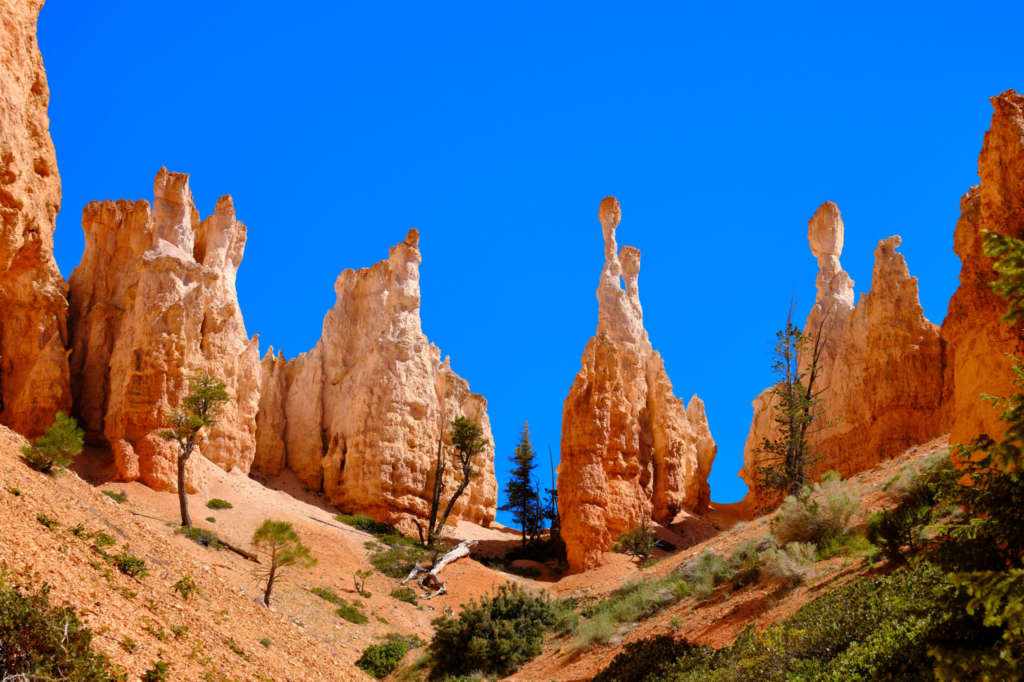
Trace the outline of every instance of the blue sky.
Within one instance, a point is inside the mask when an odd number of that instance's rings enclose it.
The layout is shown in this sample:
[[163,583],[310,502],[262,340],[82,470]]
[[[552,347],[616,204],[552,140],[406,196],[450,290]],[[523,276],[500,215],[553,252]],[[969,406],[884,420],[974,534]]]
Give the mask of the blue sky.
[[66,277],[82,256],[81,208],[92,199],[151,198],[153,177],[161,165],[191,174],[192,189],[203,217],[229,192],[250,234],[237,285],[248,330],[291,357],[314,346],[340,270],[374,264],[413,226],[421,230],[423,330],[489,403],[502,481],[524,420],[528,420],[546,484],[548,445],[558,452],[562,406],[597,320],[595,292],[604,255],[596,206],[609,193],[623,204],[619,241],[642,249],[640,292],[650,339],[663,356],[678,397],[702,396],[719,449],[711,479],[713,500],[736,501],[746,490],[737,476],[755,395],[772,381],[768,350],[794,291],[801,320],[813,301],[816,266],[806,244],[806,223],[822,200],[837,201],[847,225],[843,266],[866,293],[877,240],[899,233],[928,318],[941,323],[960,267],[951,247],[960,197],[976,179],[976,158],[992,111],[986,98],[1024,83],[1023,3],[696,4],[670,3],[378,3],[174,2],[50,0],[40,14],[39,37],[51,89],[51,125],[64,192],[56,236],[56,257]]

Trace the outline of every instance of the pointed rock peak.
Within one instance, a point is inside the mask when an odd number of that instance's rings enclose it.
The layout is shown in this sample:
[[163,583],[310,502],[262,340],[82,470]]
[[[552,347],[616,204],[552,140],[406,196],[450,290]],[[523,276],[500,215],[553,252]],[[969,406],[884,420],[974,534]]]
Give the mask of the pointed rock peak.
[[412,227],[408,232],[404,240],[404,243],[409,246],[414,248],[418,248],[419,234],[418,230]]
[[235,215],[232,195],[227,194],[220,197],[217,202],[215,209],[215,213],[220,214],[229,214],[233,219]]
[[[616,198],[609,196],[602,200],[599,209],[599,217],[602,227],[605,245],[605,261],[597,294],[599,309],[598,335],[606,335],[614,341],[631,343],[646,342],[646,333],[643,328],[642,315],[638,292],[638,276],[640,264],[640,251],[634,247],[624,246],[619,253],[615,233],[621,218],[621,210]],[[621,286],[620,277],[625,281],[625,291]]]
[[153,215],[157,238],[165,240],[191,254],[194,248],[194,228],[192,221],[194,210],[188,174],[170,172],[162,166],[154,181],[154,194]]
[[826,256],[832,256],[839,257],[842,253],[844,237],[844,227],[838,206],[830,201],[825,201],[817,210],[809,222],[808,237],[812,253],[819,259]]

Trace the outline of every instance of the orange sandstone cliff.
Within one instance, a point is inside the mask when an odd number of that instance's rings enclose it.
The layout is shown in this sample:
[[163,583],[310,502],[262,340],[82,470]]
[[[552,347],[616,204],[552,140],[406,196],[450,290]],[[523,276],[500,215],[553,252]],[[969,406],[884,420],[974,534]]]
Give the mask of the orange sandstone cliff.
[[708,476],[716,450],[700,398],[694,396],[687,407],[674,395],[660,355],[654,351],[644,329],[638,290],[640,251],[627,245],[619,252],[614,235],[620,219],[620,206],[613,196],[602,200],[598,214],[604,233],[606,259],[597,293],[599,312],[597,334],[587,344],[579,371],[563,407],[561,458],[557,483],[561,528],[571,569],[577,571],[596,567],[619,534],[651,518],[667,524],[682,510],[702,510],[709,502]]
[[[815,476],[833,469],[846,476],[874,467],[881,461],[944,433],[944,360],[939,328],[925,318],[919,301],[917,279],[911,276],[903,256],[894,250],[901,244],[898,235],[881,240],[876,248],[871,290],[854,306],[853,281],[839,264],[845,229],[837,206],[825,201],[809,222],[808,240],[819,265],[816,299],[803,330],[821,338],[823,347],[815,389],[820,391],[820,417],[808,439],[816,460],[813,470]],[[751,491],[749,499],[760,506],[774,503],[778,496],[758,487],[758,469],[763,465],[762,442],[776,435],[770,390],[765,391],[755,400],[753,421],[745,447],[742,477]]]
[[[455,417],[464,416],[480,423],[490,444],[473,462],[478,471],[451,516],[486,525],[494,519],[497,500],[493,441],[484,397],[471,392],[468,383],[453,372],[447,358],[442,362],[439,349],[428,341],[421,329],[418,232],[412,229],[404,240],[390,249],[389,258],[368,268],[342,271],[335,284],[336,303],[324,318],[322,337],[312,350],[288,361],[269,350],[263,360],[262,400],[259,408],[256,468],[265,475],[274,476],[287,466],[311,489],[323,491],[332,502],[346,510],[363,512],[411,530],[411,517],[425,518],[429,512],[437,440]],[[448,467],[444,501],[457,484],[453,467]]]
[[[77,415],[91,437],[109,442],[121,480],[140,480],[157,489],[176,489],[176,445],[160,438],[165,416],[187,392],[187,375],[204,370],[225,381],[231,398],[203,446],[203,455],[223,468],[248,471],[254,458],[260,370],[257,338],[248,338],[237,299],[234,281],[246,242],[246,227],[235,218],[231,197],[221,197],[213,214],[201,222],[192,198],[187,175],[161,169],[155,180],[153,206],[144,200],[91,202],[84,208],[82,223],[86,238],[83,259],[70,276],[70,314],[72,386]],[[200,487],[203,483],[195,478],[199,467],[191,466],[188,487]]]
[[1002,433],[999,411],[978,397],[982,394],[1007,395],[1013,391],[1008,353],[1024,359],[1024,341],[1016,331],[999,319],[1006,309],[1006,302],[992,291],[988,285],[994,278],[991,260],[985,257],[982,248],[982,229],[1024,239],[1024,96],[1010,90],[990,100],[995,110],[978,159],[979,184],[971,188],[961,199],[961,214],[954,233],[954,250],[962,261],[959,287],[953,295],[942,328],[942,336],[947,346],[948,383],[952,386],[949,404],[951,443],[966,443],[982,432],[996,437]]
[[67,353],[67,305],[64,282],[53,257],[53,232],[62,194],[47,112],[49,93],[46,76],[36,38],[36,22],[44,0],[0,1],[0,422],[26,435],[37,435],[51,423],[57,410],[68,410],[71,402]]

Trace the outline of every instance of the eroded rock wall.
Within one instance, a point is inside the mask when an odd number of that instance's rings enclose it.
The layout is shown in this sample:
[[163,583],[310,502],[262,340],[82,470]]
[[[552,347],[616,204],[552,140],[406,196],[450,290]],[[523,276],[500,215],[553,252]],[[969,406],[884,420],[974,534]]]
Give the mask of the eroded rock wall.
[[[914,445],[944,434],[946,413],[943,398],[945,391],[943,346],[938,327],[925,318],[919,301],[917,279],[911,276],[903,256],[894,250],[901,244],[898,235],[881,240],[876,248],[871,290],[853,306],[853,282],[840,265],[844,228],[837,206],[826,201],[809,221],[808,241],[819,265],[816,299],[803,330],[822,339],[823,347],[815,388],[820,390],[819,416],[808,439],[815,458],[814,475],[834,469],[845,477],[870,468]],[[773,420],[773,396],[768,389],[754,401],[754,416],[744,453],[745,466],[740,474],[750,489],[752,501],[761,506],[775,504],[779,496],[758,487],[758,470],[764,464],[763,439],[776,437],[777,427]]]
[[619,251],[614,234],[621,218],[619,203],[612,197],[605,198],[598,211],[605,239],[605,262],[597,294],[599,309],[597,333],[587,344],[578,373],[563,407],[561,458],[557,484],[563,536],[572,570],[583,570],[597,566],[618,535],[650,518],[669,524],[680,510],[703,510],[709,501],[708,477],[716,450],[700,398],[694,396],[687,406],[675,396],[660,355],[653,349],[644,328],[638,290],[640,251],[626,245]]
[[71,400],[67,354],[67,315],[66,286],[53,257],[53,233],[62,195],[55,153],[49,133],[47,78],[36,39],[36,22],[44,0],[3,0],[0,4],[0,422],[28,436],[36,436],[52,423],[56,411],[69,409]]
[[983,254],[982,231],[987,230],[1024,240],[1024,96],[1010,90],[990,100],[995,110],[978,159],[979,184],[971,188],[961,199],[961,214],[954,233],[954,250],[961,260],[960,284],[950,302],[941,332],[947,346],[951,443],[967,443],[982,432],[998,438],[1003,432],[998,409],[979,398],[980,394],[1007,395],[1013,391],[1008,353],[1024,359],[1024,342],[1019,331],[998,319],[1006,310],[1006,302],[991,290],[989,285],[995,278],[991,261]]
[[[140,479],[156,489],[176,488],[176,447],[158,435],[165,426],[164,416],[188,393],[187,376],[204,369],[225,382],[231,398],[203,446],[203,455],[223,468],[248,471],[255,455],[256,421],[261,377],[257,338],[248,338],[237,299],[234,281],[246,242],[246,227],[236,219],[230,196],[220,197],[214,213],[201,222],[192,198],[187,175],[161,169],[155,180],[153,206],[144,200],[90,202],[83,211],[85,249],[82,260],[70,277],[72,387],[76,412],[90,437],[107,441],[112,449],[120,479]],[[189,488],[200,487],[196,467],[190,469]]]
[[[256,465],[263,474],[276,475],[287,465],[312,489],[323,491],[333,503],[346,510],[364,513],[411,528],[411,520],[428,516],[437,439],[455,417],[464,416],[481,424],[490,445],[473,463],[479,472],[454,510],[452,522],[456,517],[485,525],[494,519],[497,499],[493,441],[484,398],[471,392],[467,382],[455,374],[422,332],[419,313],[420,307],[418,233],[412,229],[404,240],[390,249],[389,258],[368,268],[342,271],[335,283],[336,303],[324,318],[322,337],[314,348],[290,361],[268,354],[263,361],[264,375]],[[456,486],[455,471],[449,467],[446,490],[450,493]]]

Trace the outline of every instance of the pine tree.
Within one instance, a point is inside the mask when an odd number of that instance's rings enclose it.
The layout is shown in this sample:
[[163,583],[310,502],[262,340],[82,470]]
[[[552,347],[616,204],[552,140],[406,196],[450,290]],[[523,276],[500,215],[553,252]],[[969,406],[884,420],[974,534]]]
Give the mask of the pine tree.
[[311,556],[309,548],[302,544],[297,534],[290,523],[268,519],[255,531],[252,541],[255,546],[266,553],[267,566],[264,571],[267,581],[264,596],[264,604],[269,606],[272,589],[280,569],[295,565],[308,568],[316,564],[317,560]]
[[418,521],[416,523],[422,544],[432,548],[440,536],[451,513],[458,499],[465,491],[471,479],[480,473],[472,467],[473,458],[487,447],[489,441],[481,437],[483,432],[479,424],[465,417],[458,417],[451,422],[450,440],[456,452],[456,460],[461,476],[459,484],[444,510],[443,514],[439,515],[441,496],[445,488],[444,479],[447,463],[444,457],[443,438],[439,437],[434,474],[434,483],[430,513],[426,534]]
[[58,412],[52,425],[46,429],[45,433],[36,439],[33,444],[22,448],[24,460],[31,468],[44,473],[49,473],[55,468],[67,467],[82,450],[84,441],[84,433],[78,426],[76,420],[62,412]]
[[537,467],[534,462],[534,451],[530,442],[528,423],[524,422],[520,441],[511,458],[513,468],[505,488],[507,503],[499,508],[504,511],[512,511],[515,522],[520,525],[522,536],[522,543],[525,548],[528,540],[534,540],[539,534],[543,516],[540,510],[539,495],[532,481],[532,470]]
[[177,468],[177,479],[181,525],[191,528],[192,523],[188,508],[185,480],[186,462],[203,441],[202,430],[213,427],[224,405],[229,399],[224,382],[205,372],[187,377],[190,390],[176,410],[165,418],[171,428],[159,433],[166,440],[175,441],[178,445]]

